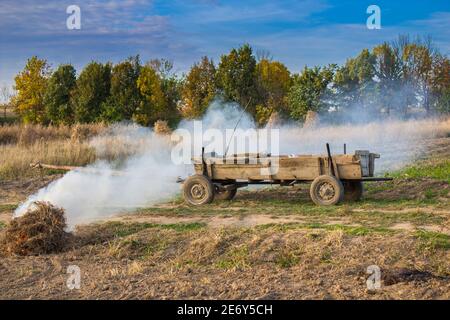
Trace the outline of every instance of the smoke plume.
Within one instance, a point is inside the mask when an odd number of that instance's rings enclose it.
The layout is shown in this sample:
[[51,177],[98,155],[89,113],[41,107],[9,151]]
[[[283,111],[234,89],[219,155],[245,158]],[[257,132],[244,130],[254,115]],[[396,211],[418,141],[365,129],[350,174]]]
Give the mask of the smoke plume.
[[[109,154],[111,159],[98,161],[83,169],[69,172],[60,179],[34,194],[16,210],[15,216],[21,216],[33,201],[47,201],[66,210],[68,223],[72,227],[77,224],[86,223],[104,217],[138,208],[151,206],[168,200],[180,193],[180,186],[176,181],[179,176],[185,177],[193,171],[192,166],[176,165],[171,158],[173,143],[168,136],[157,135],[152,130],[134,125],[113,125],[108,132],[92,140],[91,145],[102,158],[107,159]],[[408,121],[391,120],[367,123],[334,125],[323,123],[313,127],[303,128],[298,125],[288,125],[280,127],[280,154],[323,154],[325,150],[325,143],[330,142],[333,154],[341,153],[345,142],[349,153],[355,150],[368,150],[381,154],[381,159],[377,160],[376,169],[378,173],[399,168],[413,160],[422,150],[424,139],[432,138],[442,131],[448,130],[449,123],[430,120],[414,120]],[[202,120],[203,130],[214,128],[219,130],[232,129],[239,123],[238,128],[245,129],[256,128],[251,116],[247,114],[236,104],[227,104],[215,101],[210,107]],[[192,132],[194,127],[193,121],[182,121],[179,127]],[[128,157],[117,159],[113,153],[128,154]],[[197,135],[195,139],[203,139],[202,135]],[[201,146],[203,141],[196,143]],[[194,153],[199,154],[198,148]]]

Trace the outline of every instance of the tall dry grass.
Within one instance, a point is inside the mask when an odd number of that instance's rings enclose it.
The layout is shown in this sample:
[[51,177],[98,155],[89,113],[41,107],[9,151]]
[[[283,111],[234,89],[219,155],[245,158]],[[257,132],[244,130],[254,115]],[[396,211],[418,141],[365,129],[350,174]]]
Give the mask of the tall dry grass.
[[24,179],[39,176],[49,171],[32,168],[30,164],[38,162],[45,164],[71,166],[85,166],[99,159],[119,164],[130,156],[139,152],[142,142],[121,138],[109,130],[107,125],[101,124],[88,124],[82,125],[78,124],[73,126],[60,126],[22,125],[10,125],[0,126],[0,180],[11,180]]
[[39,141],[47,141],[69,139],[73,141],[84,141],[103,132],[107,127],[107,125],[99,123],[101,124],[78,124],[71,126],[53,126],[31,125],[13,124],[0,126],[0,145],[10,144],[31,145]]
[[0,145],[0,180],[12,180],[32,177],[41,174],[40,169],[31,168],[30,164],[38,161],[42,163],[47,163],[57,165],[83,166],[93,162],[96,158],[95,150],[85,142],[74,141],[70,139],[65,139],[61,140],[48,140],[50,141],[40,140],[30,145],[14,144]]

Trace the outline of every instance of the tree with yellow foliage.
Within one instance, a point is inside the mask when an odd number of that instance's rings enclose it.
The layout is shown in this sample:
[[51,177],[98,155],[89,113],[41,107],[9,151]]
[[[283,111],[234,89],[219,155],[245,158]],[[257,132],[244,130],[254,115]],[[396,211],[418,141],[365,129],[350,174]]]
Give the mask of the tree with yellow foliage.
[[205,112],[208,106],[214,98],[217,92],[215,80],[215,76],[216,70],[212,60],[208,59],[207,57],[203,57],[200,63],[194,65],[187,76],[182,91],[182,115],[186,118],[192,119],[201,117]]
[[133,120],[142,125],[148,126],[153,124],[156,120],[168,118],[164,113],[167,105],[164,93],[162,87],[162,81],[160,77],[153,67],[147,65],[141,68],[141,72],[137,81],[137,86],[143,98],[139,106],[136,110],[133,116]]
[[26,66],[15,78],[15,85],[14,87],[17,92],[16,96],[11,100],[16,111],[25,123],[45,123],[45,113],[44,98],[46,91],[47,84],[50,73],[50,68],[46,60],[34,56],[28,60]]
[[286,115],[288,113],[287,106],[287,96],[291,83],[291,78],[290,73],[286,66],[280,62],[276,61],[270,61],[267,59],[263,59],[256,65],[256,76],[258,95],[261,103],[256,106],[256,119],[261,124],[265,124],[268,120],[273,112],[275,111],[282,115]]

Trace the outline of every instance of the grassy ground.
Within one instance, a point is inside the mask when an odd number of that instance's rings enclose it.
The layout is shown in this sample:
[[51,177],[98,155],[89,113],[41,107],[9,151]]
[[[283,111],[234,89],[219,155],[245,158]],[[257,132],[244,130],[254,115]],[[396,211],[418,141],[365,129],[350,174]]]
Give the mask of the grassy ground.
[[[207,298],[242,299],[450,299],[450,194],[448,152],[429,153],[432,156],[391,175],[395,177],[394,181],[365,184],[366,192],[362,201],[330,207],[317,207],[309,201],[308,186],[241,190],[232,202],[220,201],[198,208],[188,207],[179,197],[167,203],[93,224],[78,227],[65,252],[37,257],[1,257],[0,298],[103,299],[203,299]],[[44,174],[43,176],[0,183],[0,230],[4,229],[18,203],[54,178]],[[367,290],[367,267],[377,265],[381,270],[382,288],[376,291]],[[66,268],[71,265],[80,266],[82,281],[80,290],[68,290]]]
[[430,163],[430,161],[418,163],[407,167],[404,169],[392,175],[395,177],[410,178],[431,178],[435,179],[444,180],[450,183],[450,159],[443,159],[440,161],[434,161],[434,163]]

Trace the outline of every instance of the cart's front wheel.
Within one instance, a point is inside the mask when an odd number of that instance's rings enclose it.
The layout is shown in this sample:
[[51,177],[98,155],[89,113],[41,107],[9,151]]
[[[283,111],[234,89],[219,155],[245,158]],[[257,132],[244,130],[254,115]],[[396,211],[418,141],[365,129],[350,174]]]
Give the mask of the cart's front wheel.
[[363,183],[360,181],[346,181],[343,183],[344,187],[344,200],[347,201],[358,201],[362,198],[363,192]]
[[203,175],[193,175],[186,179],[183,186],[183,191],[185,200],[190,204],[196,206],[211,203],[214,199],[214,187],[210,179]]
[[342,184],[339,180],[332,176],[328,175],[323,175],[318,177],[312,182],[310,190],[310,196],[313,202],[319,205],[325,206],[338,204],[339,202],[343,200],[344,194],[344,188]]

